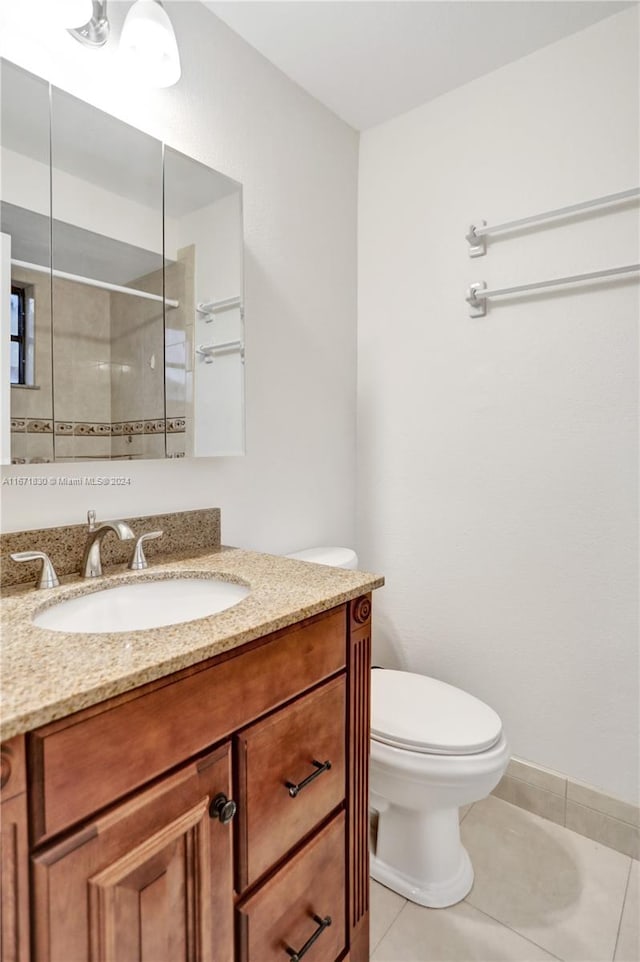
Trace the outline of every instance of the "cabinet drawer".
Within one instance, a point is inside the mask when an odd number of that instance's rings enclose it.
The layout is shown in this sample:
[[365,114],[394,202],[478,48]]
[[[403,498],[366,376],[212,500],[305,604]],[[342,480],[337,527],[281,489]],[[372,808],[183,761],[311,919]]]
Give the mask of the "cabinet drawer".
[[149,686],[133,694],[40,728],[30,737],[30,764],[35,783],[42,785],[42,792],[34,793],[31,815],[32,838],[35,844],[74,824],[178,764],[228,737],[234,731],[344,668],[346,655],[346,616],[345,605],[298,625],[275,633],[254,649],[238,648],[236,653],[166,684]]
[[345,726],[346,708],[345,675],[335,679],[264,720],[244,730],[236,736],[238,781],[238,891],[242,891],[256,880],[341,803],[345,795]]
[[305,954],[305,962],[335,962],[345,948],[345,815],[340,813],[273,877],[238,907],[239,955],[240,962],[288,962],[292,949],[298,953],[313,936],[318,935]]

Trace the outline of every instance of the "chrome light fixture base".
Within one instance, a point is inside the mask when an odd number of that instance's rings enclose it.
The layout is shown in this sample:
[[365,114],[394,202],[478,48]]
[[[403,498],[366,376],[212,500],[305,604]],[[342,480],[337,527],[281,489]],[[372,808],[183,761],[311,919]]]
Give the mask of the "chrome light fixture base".
[[110,24],[106,14],[107,0],[93,0],[93,14],[91,20],[83,26],[69,29],[68,32],[77,40],[84,45],[90,47],[101,47],[106,43],[110,32]]

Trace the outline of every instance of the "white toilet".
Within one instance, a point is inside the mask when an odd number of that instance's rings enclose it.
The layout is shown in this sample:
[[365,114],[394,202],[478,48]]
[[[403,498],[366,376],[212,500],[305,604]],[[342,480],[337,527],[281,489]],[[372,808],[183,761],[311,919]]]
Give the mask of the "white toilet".
[[[509,759],[509,750],[498,714],[477,698],[453,686],[419,674],[375,667],[372,671],[370,806],[378,815],[377,838],[371,857],[370,876],[413,902],[434,908],[449,906],[465,898],[473,883],[473,871],[468,854],[460,842],[459,807],[487,797],[505,772]],[[358,559],[352,549],[332,548],[307,549],[287,557],[354,569]]]

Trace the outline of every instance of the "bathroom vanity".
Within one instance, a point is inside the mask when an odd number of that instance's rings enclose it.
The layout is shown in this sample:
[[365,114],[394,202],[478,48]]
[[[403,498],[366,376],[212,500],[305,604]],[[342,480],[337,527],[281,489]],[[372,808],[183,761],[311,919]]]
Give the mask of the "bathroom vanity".
[[[2,757],[2,962],[150,961],[157,962],[278,962],[305,957],[311,962],[362,961],[368,960],[368,783],[371,590],[383,582],[375,576],[223,548],[151,568],[144,577],[216,572],[251,585],[249,597],[229,611],[193,622],[124,635],[69,635],[33,628],[32,613],[58,593],[87,590],[75,580],[47,592],[20,589],[3,600],[5,637],[22,623],[25,666],[31,663],[33,699],[19,691],[12,718],[4,718]],[[44,664],[65,663],[47,687],[34,653],[39,644]],[[16,673],[17,650],[9,653],[4,669]],[[66,677],[75,659],[80,661],[75,681]],[[116,570],[115,581],[135,577]]]

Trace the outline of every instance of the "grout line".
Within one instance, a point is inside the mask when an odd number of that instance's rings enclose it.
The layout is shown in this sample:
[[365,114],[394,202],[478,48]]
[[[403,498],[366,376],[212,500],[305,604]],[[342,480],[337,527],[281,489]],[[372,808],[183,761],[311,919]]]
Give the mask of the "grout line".
[[571,801],[573,805],[584,809],[619,823],[636,829],[640,829],[640,823],[636,822],[631,822],[593,807],[582,802],[575,801],[574,799],[567,799],[567,801]]
[[[556,797],[565,799],[566,804],[566,784],[565,786],[565,790],[562,794],[554,791],[550,789],[543,788],[515,775],[510,775],[506,776],[529,787],[540,792],[552,795]],[[517,807],[523,808],[525,806],[517,805]],[[511,804],[517,804],[516,802]],[[525,809],[529,811],[529,809]]]
[[376,948],[380,945],[392,927],[393,927],[408,904],[409,900],[404,899],[404,903],[398,912],[387,927],[375,945],[370,945],[370,957],[374,952]]
[[526,936],[521,932],[502,921],[484,910],[479,908],[465,898],[464,902],[477,911],[518,936],[533,945],[545,952],[551,957],[555,959],[559,962],[563,962],[562,958],[552,953],[549,949]]
[[[572,802],[577,808],[581,808],[589,812],[599,815],[603,818],[623,826],[633,829],[637,832],[640,831],[640,826],[634,824],[589,807],[576,802]],[[582,835],[586,837],[616,851],[621,851],[609,844],[591,836]],[[583,834],[575,829],[565,826],[569,830],[581,835]],[[635,857],[626,852],[621,852],[631,858]]]
[[631,878],[631,873],[633,865],[633,859],[630,859],[628,874],[620,912],[620,916],[616,936],[612,958],[612,960],[615,959],[615,955],[617,950],[622,925],[622,921]]

